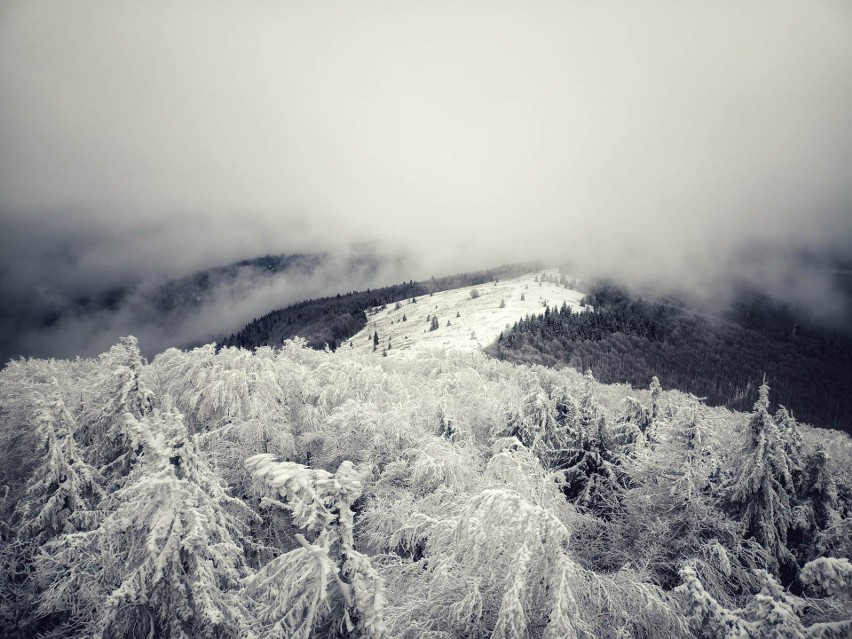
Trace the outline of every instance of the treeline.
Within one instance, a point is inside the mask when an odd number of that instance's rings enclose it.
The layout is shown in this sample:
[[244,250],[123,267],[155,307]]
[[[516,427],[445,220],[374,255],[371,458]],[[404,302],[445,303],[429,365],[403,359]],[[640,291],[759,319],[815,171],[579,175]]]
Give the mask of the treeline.
[[517,322],[490,350],[499,359],[558,367],[567,365],[579,370],[591,369],[605,383],[625,382],[638,387],[655,374],[666,387],[676,388],[706,398],[708,403],[746,411],[764,374],[776,390],[778,401],[793,410],[799,419],[820,426],[850,431],[852,408],[852,339],[798,317],[791,309],[753,293],[743,293],[723,318],[702,314],[674,301],[665,303],[634,298],[614,285],[602,283],[592,286],[583,302],[594,311],[573,314],[568,307],[548,309],[543,316],[529,316]]
[[541,267],[540,264],[526,263],[511,265],[470,273],[465,273],[419,282],[411,281],[361,292],[351,292],[334,296],[304,301],[269,313],[249,323],[242,329],[223,340],[222,345],[246,348],[256,348],[262,346],[279,346],[286,340],[297,336],[305,339],[311,348],[324,348],[327,344],[331,350],[336,350],[338,345],[361,330],[367,324],[367,313],[370,309],[440,291],[490,282],[496,279],[515,277]]

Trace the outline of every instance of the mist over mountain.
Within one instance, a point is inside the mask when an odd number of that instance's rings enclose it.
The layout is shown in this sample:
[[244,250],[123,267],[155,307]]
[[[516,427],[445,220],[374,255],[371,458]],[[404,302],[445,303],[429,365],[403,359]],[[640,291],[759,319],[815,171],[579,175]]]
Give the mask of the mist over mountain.
[[807,256],[828,260],[852,257],[852,6],[847,2],[748,2],[704,4],[686,10],[677,3],[600,5],[538,1],[511,6],[425,4],[388,7],[385,3],[265,4],[87,2],[86,7],[33,0],[0,2],[0,267],[4,294],[49,308],[150,279],[160,282],[258,255],[339,252],[356,243],[377,243],[378,251],[406,257],[406,266],[384,283],[483,269],[537,258],[557,265],[568,261],[624,283],[693,292],[710,304],[724,305],[744,274],[776,297],[792,297],[837,317],[830,280]]
[[121,335],[132,334],[140,337],[144,354],[151,356],[169,347],[186,347],[215,340],[239,328],[255,316],[309,297],[372,286],[396,274],[401,258],[378,253],[371,246],[361,245],[344,252],[326,253],[265,255],[209,268],[175,278],[138,275],[126,281],[108,280],[85,290],[61,281],[61,266],[57,264],[57,279],[47,277],[34,288],[22,290],[7,286],[0,289],[3,312],[0,316],[0,352],[3,362],[18,356],[62,357],[89,356],[102,352]]

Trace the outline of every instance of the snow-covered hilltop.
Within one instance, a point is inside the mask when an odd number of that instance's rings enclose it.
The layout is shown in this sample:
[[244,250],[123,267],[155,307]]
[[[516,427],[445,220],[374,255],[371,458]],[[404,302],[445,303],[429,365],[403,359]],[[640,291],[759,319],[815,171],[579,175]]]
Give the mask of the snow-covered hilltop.
[[[418,297],[414,303],[411,299],[368,313],[368,325],[340,347],[340,352],[371,352],[375,351],[380,357],[386,351],[388,357],[409,357],[424,350],[439,349],[472,351],[480,349],[496,341],[500,333],[524,316],[544,313],[546,307],[567,305],[576,311],[584,294],[556,283],[558,270],[552,269],[547,271],[530,273],[513,279],[437,292],[429,296]],[[438,328],[431,331],[432,318],[437,318]],[[379,338],[378,345],[373,344],[376,332]]]

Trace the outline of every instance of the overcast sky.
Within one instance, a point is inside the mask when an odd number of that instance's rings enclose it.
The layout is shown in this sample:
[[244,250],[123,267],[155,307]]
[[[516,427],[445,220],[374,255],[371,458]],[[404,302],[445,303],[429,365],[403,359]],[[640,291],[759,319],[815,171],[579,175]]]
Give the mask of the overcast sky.
[[852,2],[836,2],[554,2],[532,1],[160,2],[0,1],[0,211],[3,285],[92,288],[129,275],[172,274],[268,252],[306,251],[378,239],[390,252],[408,251],[414,278],[545,255],[568,256],[619,274],[684,282],[725,273],[734,255],[755,240],[783,248],[852,255]]

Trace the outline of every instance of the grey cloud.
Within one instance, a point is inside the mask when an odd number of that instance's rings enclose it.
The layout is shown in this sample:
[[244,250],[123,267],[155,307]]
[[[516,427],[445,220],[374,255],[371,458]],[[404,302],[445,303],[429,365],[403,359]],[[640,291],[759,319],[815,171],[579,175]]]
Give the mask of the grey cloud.
[[[746,267],[784,295],[821,290],[819,271],[801,277],[801,250],[825,256],[852,256],[852,6],[844,2],[605,3],[361,2],[357,3],[79,2],[6,1],[0,5],[0,218],[8,232],[0,263],[6,287],[25,295],[72,295],[124,281],[178,276],[208,266],[267,252],[329,250],[362,241],[379,241],[384,250],[411,254],[409,279],[543,256],[580,262],[590,271],[672,287],[705,287],[705,296],[721,298]],[[774,247],[769,261],[739,260],[752,246]]]

